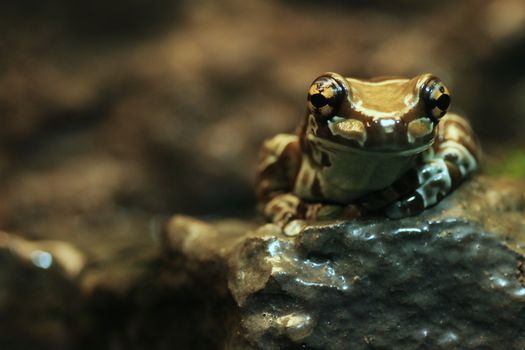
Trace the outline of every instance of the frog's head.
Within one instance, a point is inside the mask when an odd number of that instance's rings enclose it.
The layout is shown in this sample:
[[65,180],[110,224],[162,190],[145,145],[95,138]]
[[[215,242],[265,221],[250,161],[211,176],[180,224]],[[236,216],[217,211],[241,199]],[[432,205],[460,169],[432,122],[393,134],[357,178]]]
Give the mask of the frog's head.
[[411,79],[379,79],[367,81],[344,77],[335,73],[326,73],[317,78],[312,84],[308,93],[308,112],[305,132],[307,136],[319,140],[325,140],[339,145],[368,151],[416,153],[430,146],[435,138],[437,125],[448,109],[450,102],[449,91],[438,78],[430,74],[423,74]]

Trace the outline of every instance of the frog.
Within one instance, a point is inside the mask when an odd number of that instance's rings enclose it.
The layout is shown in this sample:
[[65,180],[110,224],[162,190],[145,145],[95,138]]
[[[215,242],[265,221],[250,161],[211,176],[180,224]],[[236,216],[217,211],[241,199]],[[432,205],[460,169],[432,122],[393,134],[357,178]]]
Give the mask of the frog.
[[317,77],[308,89],[306,114],[294,133],[282,133],[266,140],[262,145],[257,167],[256,190],[259,211],[267,221],[278,225],[291,235],[300,233],[306,222],[333,219],[355,219],[379,214],[393,220],[416,215],[437,204],[479,168],[482,153],[479,141],[467,119],[460,115],[449,111],[451,100],[450,91],[440,78],[430,73],[421,74],[412,78],[394,77],[363,79],[348,77],[329,71]]

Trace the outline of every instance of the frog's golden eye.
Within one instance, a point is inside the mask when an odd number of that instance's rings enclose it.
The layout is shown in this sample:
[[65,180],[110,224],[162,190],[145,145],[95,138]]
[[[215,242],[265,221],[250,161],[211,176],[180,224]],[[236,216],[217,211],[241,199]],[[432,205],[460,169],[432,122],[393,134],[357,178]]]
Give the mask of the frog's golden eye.
[[450,104],[451,100],[449,91],[445,85],[437,78],[433,78],[426,83],[423,87],[422,92],[422,96],[427,108],[430,117],[431,117],[437,121],[446,114]]
[[314,81],[309,89],[308,98],[308,108],[311,113],[327,118],[331,117],[335,114],[344,94],[343,88],[339,82],[330,76],[321,76]]

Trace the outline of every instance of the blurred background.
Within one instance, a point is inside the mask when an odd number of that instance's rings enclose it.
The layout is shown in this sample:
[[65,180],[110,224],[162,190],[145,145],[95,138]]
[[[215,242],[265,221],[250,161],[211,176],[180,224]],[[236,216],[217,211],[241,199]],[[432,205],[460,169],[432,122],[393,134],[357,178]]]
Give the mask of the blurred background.
[[32,237],[70,236],[78,232],[111,232],[151,226],[151,220],[177,212],[203,216],[249,216],[254,214],[253,179],[260,141],[278,132],[292,131],[305,112],[305,93],[311,80],[326,70],[363,78],[385,75],[411,76],[428,71],[440,76],[451,89],[454,110],[467,114],[481,138],[489,160],[486,172],[524,176],[525,86],[525,2],[521,0],[413,1],[361,0],[299,1],[295,0],[221,1],[129,0],[125,2],[96,0],[87,2],[22,0],[1,3],[0,16],[0,227]]
[[[229,217],[253,218],[255,211],[253,185],[258,149],[264,139],[279,132],[291,132],[304,115],[306,94],[310,82],[322,72],[331,71],[362,78],[384,75],[412,76],[428,71],[440,76],[452,91],[452,109],[467,115],[482,141],[486,155],[485,173],[525,179],[525,0],[410,1],[406,0],[222,0],[140,0],[114,1],[19,0],[0,3],[0,228],[27,238],[63,239],[79,245],[97,264],[120,265],[119,274],[110,268],[98,273],[98,280],[121,288],[121,270],[130,267],[126,259],[140,255],[142,247],[155,238],[164,219],[176,212],[208,218]],[[47,324],[35,333],[49,338],[49,331],[60,340],[63,328]],[[24,329],[3,312],[3,331]],[[129,245],[117,255],[110,248],[123,242]],[[23,299],[15,292],[9,302]],[[92,285],[95,278],[83,280],[84,285]],[[148,310],[144,322],[152,322]]]

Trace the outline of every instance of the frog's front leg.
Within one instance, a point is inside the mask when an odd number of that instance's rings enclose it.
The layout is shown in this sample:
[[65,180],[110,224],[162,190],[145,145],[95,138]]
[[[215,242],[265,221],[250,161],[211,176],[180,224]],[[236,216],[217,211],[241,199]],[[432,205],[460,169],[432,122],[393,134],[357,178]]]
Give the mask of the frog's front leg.
[[370,195],[363,199],[363,204],[369,208],[384,206],[389,203],[384,210],[387,216],[394,218],[399,218],[417,214],[429,207],[436,204],[445,196],[458,186],[460,182],[477,169],[481,154],[479,143],[468,122],[456,114],[449,114],[442,118],[438,127],[436,140],[432,148],[425,152],[422,156],[422,162],[412,169],[403,177],[387,189]]
[[349,208],[340,205],[315,202],[308,202],[303,200],[299,197],[291,193],[283,193],[272,198],[267,204],[263,205],[262,211],[265,217],[270,221],[281,227],[286,235],[294,236],[299,233],[306,225],[308,221],[336,219],[339,218],[355,218],[360,214],[353,207]]
[[257,171],[257,181],[256,188],[259,205],[259,210],[267,220],[275,223],[284,228],[288,224],[295,220],[312,220],[334,218],[345,214],[346,208],[342,206],[323,203],[308,202],[293,193],[293,189],[302,159],[302,154],[299,136],[288,134],[280,134],[265,142],[261,150],[259,163]]
[[302,202],[300,198],[290,192],[293,187],[293,182],[297,174],[299,168],[301,157],[301,153],[299,137],[291,134],[280,134],[264,142],[260,154],[259,164],[257,170],[256,191],[259,210],[267,220],[279,224],[281,227],[290,221],[300,216],[302,210]]
[[437,203],[445,196],[458,186],[462,181],[477,169],[481,155],[481,150],[476,136],[467,121],[463,118],[455,114],[448,114],[442,118],[438,127],[436,140],[432,148],[423,155],[423,163],[416,168],[417,177],[416,188],[401,199],[386,207],[385,213],[390,217],[395,218],[413,215]]

